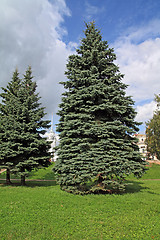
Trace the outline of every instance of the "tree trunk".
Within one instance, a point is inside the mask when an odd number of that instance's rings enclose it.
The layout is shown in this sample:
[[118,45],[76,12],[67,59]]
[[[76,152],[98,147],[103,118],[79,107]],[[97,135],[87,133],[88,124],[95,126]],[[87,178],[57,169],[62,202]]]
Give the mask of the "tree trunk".
[[6,184],[11,184],[10,177],[10,169],[7,168],[6,173]]
[[26,185],[25,180],[25,176],[23,174],[21,177],[21,185],[24,186]]

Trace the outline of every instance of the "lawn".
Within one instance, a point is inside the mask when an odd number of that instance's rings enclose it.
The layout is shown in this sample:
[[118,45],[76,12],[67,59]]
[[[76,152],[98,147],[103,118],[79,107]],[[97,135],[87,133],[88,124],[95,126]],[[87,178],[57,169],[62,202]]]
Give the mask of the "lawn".
[[[145,174],[142,176],[141,180],[152,179],[160,179],[160,165],[154,164],[149,164],[151,165],[147,166],[147,170]],[[135,179],[133,175],[131,175],[126,179]]]
[[[54,163],[52,164],[47,168],[42,168],[38,170],[34,170],[28,174],[30,175],[25,179],[32,179],[36,180],[34,179],[47,180],[54,180],[55,178],[54,172],[52,170],[53,166],[54,168]],[[1,175],[0,173],[0,179],[5,179],[5,177],[6,173],[4,171]],[[11,174],[11,179],[17,179],[21,178],[18,176],[14,176],[16,175]]]
[[[87,239],[91,240],[106,239],[118,239],[127,240],[138,239],[142,240],[155,239],[160,240],[160,229],[159,225],[160,221],[160,181],[156,180],[139,180],[130,178],[129,181],[133,184],[128,186],[125,193],[121,195],[92,195],[82,196],[74,195],[61,191],[58,185],[54,182],[27,182],[27,187],[22,187],[18,185],[6,186],[1,179],[0,184],[0,240],[15,240],[20,239],[33,240],[35,239],[40,240],[61,239],[77,240]],[[145,179],[157,178],[160,171],[160,166],[154,165],[148,171]],[[43,179],[48,170],[44,173],[35,172],[33,175]]]

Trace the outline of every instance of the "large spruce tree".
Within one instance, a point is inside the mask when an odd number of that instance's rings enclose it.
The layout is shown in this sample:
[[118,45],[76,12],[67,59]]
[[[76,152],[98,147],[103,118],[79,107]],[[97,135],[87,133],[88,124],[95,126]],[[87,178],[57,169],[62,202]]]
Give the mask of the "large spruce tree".
[[24,185],[25,183],[25,177],[27,173],[37,167],[42,166],[47,167],[50,163],[49,161],[50,155],[48,151],[50,146],[42,136],[45,133],[46,129],[50,127],[49,121],[42,120],[45,114],[44,109],[39,102],[40,98],[38,93],[36,93],[36,89],[37,85],[32,79],[33,78],[31,68],[30,66],[27,70],[23,80],[19,80],[18,76],[17,71],[14,73],[12,81],[8,84],[6,88],[3,88],[4,93],[1,94],[3,102],[0,106],[0,119],[2,123],[1,125],[0,146],[2,150],[0,156],[0,160],[3,165],[10,166],[12,172],[17,173],[21,176],[21,184]]
[[119,68],[113,63],[116,58],[113,49],[109,48],[107,41],[102,41],[102,37],[99,30],[95,26],[93,22],[86,24],[85,36],[81,41],[80,47],[76,50],[77,54],[70,56],[67,65],[67,72],[66,70],[67,81],[61,82],[66,90],[63,95],[59,111],[60,119],[57,130],[60,134],[60,141],[58,153],[58,160],[55,167],[57,174],[57,178],[61,188],[69,192],[77,193],[104,192],[112,192],[124,189],[124,182],[125,176],[132,173],[140,178],[145,169],[136,143],[136,139],[131,136],[138,130],[138,123],[134,120],[136,113],[133,107],[134,103],[130,96],[126,96],[125,90],[127,86],[122,82],[123,76],[119,71]]

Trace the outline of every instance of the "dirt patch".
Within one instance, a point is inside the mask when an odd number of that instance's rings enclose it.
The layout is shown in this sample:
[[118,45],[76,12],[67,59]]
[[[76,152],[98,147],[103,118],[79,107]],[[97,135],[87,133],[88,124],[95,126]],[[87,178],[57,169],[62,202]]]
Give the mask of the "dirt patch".
[[146,166],[151,167],[153,163],[154,164],[160,165],[160,161],[158,160],[145,160],[150,164]]

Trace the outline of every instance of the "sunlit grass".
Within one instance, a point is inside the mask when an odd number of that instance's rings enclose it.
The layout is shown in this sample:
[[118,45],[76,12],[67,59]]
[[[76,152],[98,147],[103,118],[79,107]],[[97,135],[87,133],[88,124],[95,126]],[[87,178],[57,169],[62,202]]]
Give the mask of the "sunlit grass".
[[160,230],[159,226],[160,212],[159,199],[160,201],[160,181],[143,181],[133,182],[134,187],[134,191],[126,190],[129,192],[122,195],[94,195],[80,196],[74,195],[61,191],[58,186],[53,186],[52,182],[27,182],[28,187],[13,186],[9,187],[1,184],[0,191],[1,196],[0,207],[0,239],[8,240],[9,239],[25,239],[29,240],[36,239],[96,239],[160,239]]
[[[32,179],[51,180],[55,180],[55,175],[52,169],[54,167],[54,163],[47,168],[40,168],[42,169],[32,171],[26,179]],[[160,179],[160,165],[154,164],[150,165],[152,166],[147,167],[148,169],[146,173],[145,173],[141,179]],[[129,175],[131,176],[127,177],[128,180],[136,180],[134,176],[133,175]],[[0,174],[0,179],[5,179],[5,174],[7,173],[3,172],[5,173]],[[19,179],[19,177],[11,174],[11,179]]]
[[[27,179],[31,179],[36,180],[34,179],[49,180],[53,180],[55,179],[55,175],[53,171],[52,170],[52,169],[54,165],[54,163],[53,163],[47,168],[41,168],[37,170],[37,169],[30,172],[28,177],[25,178]],[[1,175],[0,173],[0,179],[5,179],[6,175],[6,174],[4,171]],[[13,174],[11,174],[11,179],[19,179],[20,177]]]
[[[5,240],[17,240],[22,239],[30,240],[35,239],[40,240],[61,239],[77,240],[86,239],[92,240],[105,239],[120,239],[125,240],[140,239],[144,240],[151,239],[160,239],[160,229],[159,225],[160,215],[160,181],[150,180],[138,180],[134,179],[127,180],[133,184],[128,186],[125,193],[120,195],[88,195],[84,196],[74,195],[61,191],[55,181],[39,182],[27,182],[27,186],[23,187],[19,186],[19,181],[14,181],[13,186],[5,186],[4,181],[0,181],[0,239]],[[154,165],[148,172],[148,178],[158,176],[160,168]],[[52,170],[47,169],[44,175],[43,171],[33,173],[32,177],[43,178],[47,172]]]
[[[148,179],[160,179],[160,165],[156,164],[152,164],[146,167],[147,169],[146,173],[142,176],[141,180]],[[134,180],[135,178],[132,174],[128,177],[126,178],[128,179],[132,179]]]

